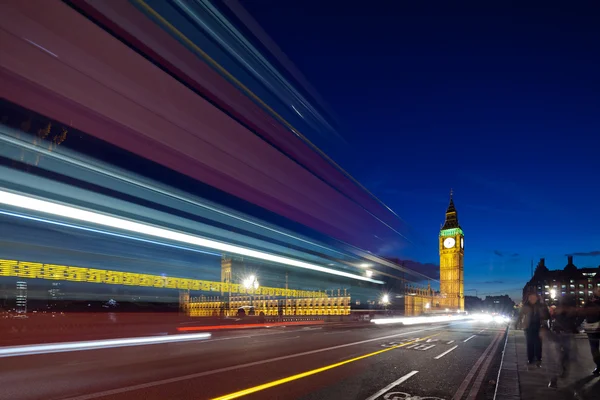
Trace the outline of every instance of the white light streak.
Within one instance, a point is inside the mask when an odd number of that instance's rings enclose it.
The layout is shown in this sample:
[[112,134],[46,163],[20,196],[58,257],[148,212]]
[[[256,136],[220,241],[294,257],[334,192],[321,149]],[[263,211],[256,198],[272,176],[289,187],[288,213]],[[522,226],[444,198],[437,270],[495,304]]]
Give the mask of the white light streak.
[[53,57],[58,58],[58,55],[57,55],[49,50],[38,44],[26,38],[23,38],[24,40],[38,48],[43,51],[53,56]]
[[168,343],[190,341],[207,339],[211,337],[211,333],[199,333],[195,334],[190,334],[144,337],[86,341],[44,344],[0,347],[0,357],[10,357],[52,353],[76,351],[93,350],[119,347],[134,346]]
[[11,192],[0,190],[0,203],[14,207],[85,222],[150,236],[217,250],[226,253],[231,253],[277,263],[326,273],[379,284],[384,282],[366,277],[313,264],[302,261],[254,250],[192,235],[109,215],[78,208]]
[[409,317],[393,318],[389,318],[375,319],[370,321],[378,325],[391,324],[398,324],[400,323],[404,325],[425,324],[432,323],[449,322],[453,321],[466,320],[472,318],[467,316],[433,316],[429,317]]

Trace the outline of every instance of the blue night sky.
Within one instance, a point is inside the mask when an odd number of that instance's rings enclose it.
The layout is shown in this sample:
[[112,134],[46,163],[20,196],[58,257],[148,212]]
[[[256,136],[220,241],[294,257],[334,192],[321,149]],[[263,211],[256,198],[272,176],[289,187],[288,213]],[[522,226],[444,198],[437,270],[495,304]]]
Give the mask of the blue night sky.
[[600,50],[599,8],[505,8],[451,7],[444,2],[259,0],[243,4],[309,80],[333,110],[342,140],[326,137],[315,140],[344,167],[413,227],[417,244],[412,254],[398,254],[425,263],[438,262],[437,235],[447,206],[449,188],[453,188],[460,221],[465,233],[465,289],[478,289],[479,295],[508,293],[516,299],[530,274],[530,262],[545,256],[550,269],[565,267],[567,254],[574,253],[577,267],[600,266]]

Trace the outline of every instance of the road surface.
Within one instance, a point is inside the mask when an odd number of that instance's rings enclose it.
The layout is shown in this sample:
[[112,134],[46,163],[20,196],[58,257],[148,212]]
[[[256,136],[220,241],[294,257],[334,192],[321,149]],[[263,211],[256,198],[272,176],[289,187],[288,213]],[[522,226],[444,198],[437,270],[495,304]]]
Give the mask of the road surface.
[[363,324],[344,324],[309,327],[280,327],[239,332],[215,332],[210,339],[196,341],[0,358],[0,398],[14,400],[63,399],[76,400],[95,399],[108,400],[161,399],[196,400],[220,398],[275,399],[335,399],[394,400],[477,399],[476,394],[488,384],[485,378],[493,357],[503,346],[504,326],[465,321],[448,324],[407,326]]

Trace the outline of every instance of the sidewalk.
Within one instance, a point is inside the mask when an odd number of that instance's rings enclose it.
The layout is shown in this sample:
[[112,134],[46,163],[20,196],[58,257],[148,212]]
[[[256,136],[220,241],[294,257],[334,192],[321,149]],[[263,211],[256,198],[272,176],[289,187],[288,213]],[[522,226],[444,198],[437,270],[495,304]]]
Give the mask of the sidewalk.
[[[571,360],[573,361],[569,378],[558,381],[558,389],[549,389],[548,385],[550,378],[559,367],[551,362],[551,358],[547,353],[551,347],[544,344],[543,351],[543,363],[541,368],[533,367],[528,367],[527,362],[525,337],[522,331],[510,329],[509,331],[502,365],[497,386],[496,400],[560,400],[573,399],[600,400],[600,378],[592,376],[591,372],[594,368],[586,335],[576,335],[576,345],[572,352]],[[576,389],[580,396],[575,398],[574,394]]]

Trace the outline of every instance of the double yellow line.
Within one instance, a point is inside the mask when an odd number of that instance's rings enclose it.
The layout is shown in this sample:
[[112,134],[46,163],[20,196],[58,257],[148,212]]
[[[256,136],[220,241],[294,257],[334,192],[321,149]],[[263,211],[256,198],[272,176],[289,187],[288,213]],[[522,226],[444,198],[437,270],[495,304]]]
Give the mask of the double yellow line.
[[435,334],[412,341],[393,346],[377,351],[350,359],[340,362],[294,375],[284,378],[266,383],[253,387],[232,393],[211,399],[213,400],[226,400],[238,398],[247,395],[297,380],[313,375],[329,370],[357,361],[381,354],[405,346],[439,335],[440,334]]

